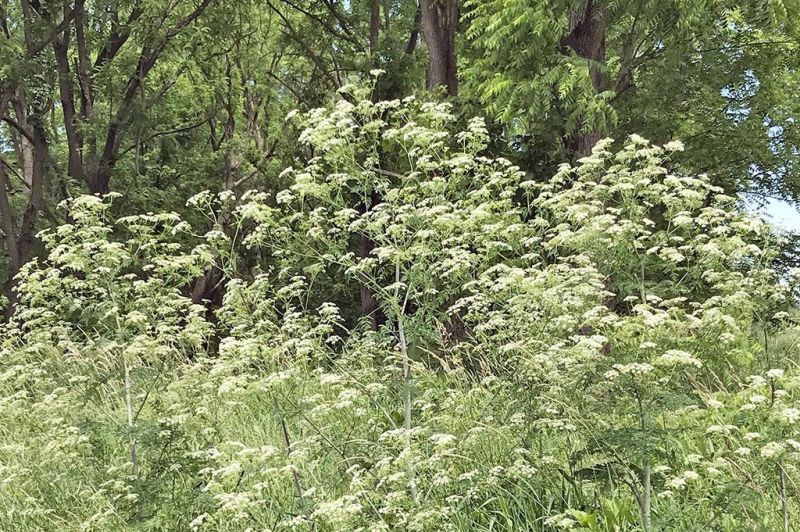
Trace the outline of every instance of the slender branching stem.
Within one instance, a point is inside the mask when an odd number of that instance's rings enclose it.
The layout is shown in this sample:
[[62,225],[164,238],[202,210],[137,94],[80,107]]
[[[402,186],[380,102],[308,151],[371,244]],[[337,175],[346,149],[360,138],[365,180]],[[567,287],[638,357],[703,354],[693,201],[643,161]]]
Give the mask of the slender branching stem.
[[137,443],[135,433],[135,421],[133,412],[131,388],[130,368],[126,360],[124,364],[124,375],[125,397],[128,424],[131,465],[131,471],[133,476],[138,476],[139,472],[137,449]]
[[[397,325],[400,349],[403,367],[403,375],[404,393],[403,397],[404,407],[404,428],[406,432],[407,451],[410,450],[411,438],[410,432],[412,425],[412,381],[410,357],[409,356],[404,324],[405,302],[400,306],[398,302],[397,321]],[[417,500],[417,490],[415,477],[413,469],[413,463],[409,461],[409,487],[412,498],[416,503]],[[399,286],[401,275],[399,261],[395,264],[395,280],[396,286]]]

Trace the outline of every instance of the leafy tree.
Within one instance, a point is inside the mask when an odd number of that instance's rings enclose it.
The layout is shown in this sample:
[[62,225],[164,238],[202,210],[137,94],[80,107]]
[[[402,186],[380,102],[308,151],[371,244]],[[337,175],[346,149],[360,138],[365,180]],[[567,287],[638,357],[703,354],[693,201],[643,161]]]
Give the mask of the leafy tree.
[[656,2],[640,1],[606,2],[591,0],[578,2],[476,2],[467,4],[469,53],[464,73],[466,94],[480,101],[487,111],[507,125],[509,137],[517,137],[528,150],[530,164],[554,164],[563,152],[568,157],[587,155],[599,137],[609,134],[619,137],[636,132],[661,143],[681,139],[687,147],[680,161],[696,172],[707,172],[716,184],[731,192],[750,189],[794,198],[793,147],[796,143],[792,104],[786,99],[795,83],[794,49],[798,40],[794,2]]

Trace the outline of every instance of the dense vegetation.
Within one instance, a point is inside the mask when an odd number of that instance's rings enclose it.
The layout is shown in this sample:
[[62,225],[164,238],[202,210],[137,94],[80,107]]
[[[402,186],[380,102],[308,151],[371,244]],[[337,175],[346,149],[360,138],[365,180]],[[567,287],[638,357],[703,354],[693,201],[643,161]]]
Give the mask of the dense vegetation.
[[0,259],[5,317],[0,330],[0,531],[79,530],[356,530],[461,531],[794,530],[800,522],[800,388],[797,255],[794,237],[749,214],[743,201],[800,200],[799,6],[792,0],[240,0],[0,0],[0,210],[5,253]]

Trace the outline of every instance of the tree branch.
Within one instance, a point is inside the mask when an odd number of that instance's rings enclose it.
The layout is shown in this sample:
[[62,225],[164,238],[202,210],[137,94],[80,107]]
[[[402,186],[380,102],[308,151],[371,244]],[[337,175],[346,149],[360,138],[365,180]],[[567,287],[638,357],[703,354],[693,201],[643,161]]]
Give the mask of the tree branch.
[[128,147],[119,153],[119,157],[121,157],[133,150],[142,143],[145,143],[156,138],[163,136],[187,132],[195,129],[207,123],[211,120],[211,116],[205,118],[201,121],[172,129],[164,131],[160,131],[152,134],[135,144]]
[[280,1],[298,11],[317,23],[330,33],[332,36],[340,38],[349,42],[357,47],[358,51],[362,52],[366,51],[361,43],[349,31],[341,32],[338,31],[323,19],[297,5],[289,0],[280,0]]
[[137,1],[124,25],[120,27],[114,15],[114,22],[112,26],[112,30],[94,62],[94,69],[99,69],[106,63],[114,59],[122,47],[130,37],[130,28],[141,16],[144,12],[139,1]]

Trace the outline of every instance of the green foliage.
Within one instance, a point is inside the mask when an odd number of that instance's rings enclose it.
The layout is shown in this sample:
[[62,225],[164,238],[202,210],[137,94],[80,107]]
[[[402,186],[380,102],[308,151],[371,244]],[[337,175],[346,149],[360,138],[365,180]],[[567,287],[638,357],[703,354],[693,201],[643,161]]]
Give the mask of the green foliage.
[[[291,117],[311,158],[283,172],[290,185],[272,198],[265,192],[198,194],[188,201],[204,228],[194,228],[175,213],[128,216],[112,223],[112,197],[81,196],[66,204],[70,223],[41,235],[48,255],[21,270],[18,311],[3,332],[0,381],[1,467],[0,527],[4,530],[78,529],[87,530],[687,530],[702,526],[719,530],[776,529],[800,516],[793,494],[800,448],[800,400],[794,363],[797,333],[791,318],[793,281],[772,271],[774,230],[738,211],[734,202],[704,176],[685,175],[671,165],[682,145],[655,146],[634,135],[617,151],[605,140],[575,166],[565,165],[546,183],[536,183],[508,162],[485,153],[491,137],[479,118],[457,132],[449,105],[411,98],[375,103],[364,89],[347,87],[342,101]],[[371,287],[384,318],[376,331],[323,299],[343,296],[334,284]],[[191,303],[183,287],[214,264],[227,285],[221,307],[212,311]],[[364,238],[373,244],[369,253],[355,252]]]
[[[793,199],[797,189],[797,136],[795,95],[797,83],[797,2],[770,1],[618,0],[610,2],[494,0],[467,2],[466,55],[463,86],[466,97],[480,101],[480,107],[503,124],[506,137],[517,145],[516,153],[532,166],[549,170],[565,158],[557,156],[566,136],[592,132],[622,138],[635,132],[662,144],[680,138],[687,146],[679,161],[696,173],[707,172],[715,185],[722,186],[730,193],[746,190]],[[583,55],[567,44],[571,18],[588,7],[592,12],[590,19],[600,28],[598,57]]]
[[[408,0],[170,0],[21,1],[0,3],[0,168],[1,304],[10,314],[0,327],[0,530],[471,531],[792,530],[800,518],[800,390],[797,282],[789,239],[742,209],[741,193],[798,198],[798,3],[794,0],[473,0],[463,1],[454,58],[435,41],[426,4]],[[424,59],[437,48],[457,64],[460,94],[443,101],[421,93],[437,62]]]
[[579,130],[608,129],[617,119],[615,111],[608,103],[609,95],[596,93],[589,75],[589,64],[580,58],[561,51],[561,41],[568,31],[569,10],[575,2],[559,1],[531,3],[500,1],[467,2],[467,11],[470,22],[466,35],[475,51],[466,70],[467,91],[476,95],[484,105],[488,113],[510,123],[516,131],[526,132],[534,121],[537,128],[561,128],[564,134],[571,134]]

